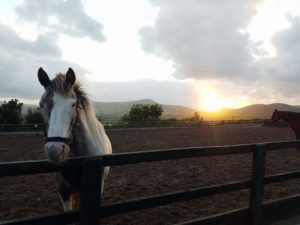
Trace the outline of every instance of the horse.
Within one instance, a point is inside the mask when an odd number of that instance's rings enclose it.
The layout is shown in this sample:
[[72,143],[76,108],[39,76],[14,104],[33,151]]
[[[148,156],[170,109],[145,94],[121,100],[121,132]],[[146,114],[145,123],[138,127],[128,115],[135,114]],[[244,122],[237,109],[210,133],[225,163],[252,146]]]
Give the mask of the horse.
[[[69,68],[66,74],[58,73],[54,79],[50,80],[43,68],[39,68],[38,73],[38,79],[40,83],[44,88],[44,93],[41,98],[39,104],[41,109],[45,127],[44,132],[45,140],[44,149],[48,159],[53,163],[59,165],[63,164],[68,157],[89,156],[95,156],[112,153],[112,149],[111,144],[102,124],[97,119],[91,103],[81,85],[76,81],[76,77],[72,68]],[[56,179],[58,182],[58,192],[65,211],[79,208],[80,196],[80,176],[70,171],[63,171],[56,173]],[[103,173],[101,194],[103,193],[104,182],[110,169],[106,166],[103,171],[98,171]]]
[[[280,111],[276,109],[275,109],[272,115],[271,119],[274,123],[275,122],[281,119],[285,121],[289,124],[291,128],[294,132],[297,140],[300,140],[300,113],[294,112],[284,111]],[[300,147],[297,147],[297,150],[300,150]]]

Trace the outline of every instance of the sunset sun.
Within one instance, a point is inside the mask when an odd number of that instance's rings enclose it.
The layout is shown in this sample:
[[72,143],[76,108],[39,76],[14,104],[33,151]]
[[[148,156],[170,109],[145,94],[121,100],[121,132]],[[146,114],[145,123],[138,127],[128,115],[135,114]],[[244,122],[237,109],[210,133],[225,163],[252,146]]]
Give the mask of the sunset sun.
[[214,91],[208,91],[202,95],[200,102],[200,109],[206,111],[212,112],[216,112],[224,108],[234,108],[236,107],[236,103],[234,100],[227,98],[223,97],[219,95]]
[[222,102],[221,98],[218,97],[216,93],[212,92],[207,92],[202,98],[202,107],[201,107],[203,110],[208,111],[214,112],[220,110],[222,107]]

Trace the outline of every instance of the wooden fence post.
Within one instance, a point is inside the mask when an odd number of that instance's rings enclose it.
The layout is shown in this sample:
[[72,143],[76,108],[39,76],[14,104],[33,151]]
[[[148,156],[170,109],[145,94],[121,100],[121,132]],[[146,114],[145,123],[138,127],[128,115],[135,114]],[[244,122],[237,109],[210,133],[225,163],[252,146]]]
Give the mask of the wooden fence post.
[[250,213],[251,225],[257,225],[261,224],[262,204],[263,204],[264,184],[265,171],[266,163],[266,159],[267,145],[263,144],[258,144],[254,146],[253,155],[252,176],[252,181],[250,199]]
[[103,161],[102,157],[95,159],[89,159],[84,161],[81,175],[81,184],[80,207],[80,216],[79,220],[81,225],[99,225],[100,216],[99,213],[100,209],[101,193],[101,184],[103,169]]

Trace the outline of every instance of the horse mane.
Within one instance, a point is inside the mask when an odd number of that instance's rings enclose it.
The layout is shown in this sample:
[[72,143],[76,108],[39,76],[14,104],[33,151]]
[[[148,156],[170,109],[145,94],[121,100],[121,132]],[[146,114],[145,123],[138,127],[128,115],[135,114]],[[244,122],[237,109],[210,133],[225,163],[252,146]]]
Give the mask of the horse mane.
[[83,108],[87,124],[93,136],[98,137],[98,138],[103,136],[104,128],[100,121],[97,119],[96,114],[94,110],[93,106],[86,93],[83,89],[80,83],[76,82],[74,86],[74,91],[76,95],[76,97],[79,102],[81,108]]

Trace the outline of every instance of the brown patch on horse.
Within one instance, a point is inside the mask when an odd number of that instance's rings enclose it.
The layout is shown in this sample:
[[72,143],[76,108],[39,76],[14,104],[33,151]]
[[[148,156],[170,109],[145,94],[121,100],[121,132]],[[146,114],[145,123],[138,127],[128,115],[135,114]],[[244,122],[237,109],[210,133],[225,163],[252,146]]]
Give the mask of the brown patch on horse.
[[73,192],[70,197],[70,198],[68,202],[71,210],[78,209],[79,209],[80,205],[80,193],[78,192]]

